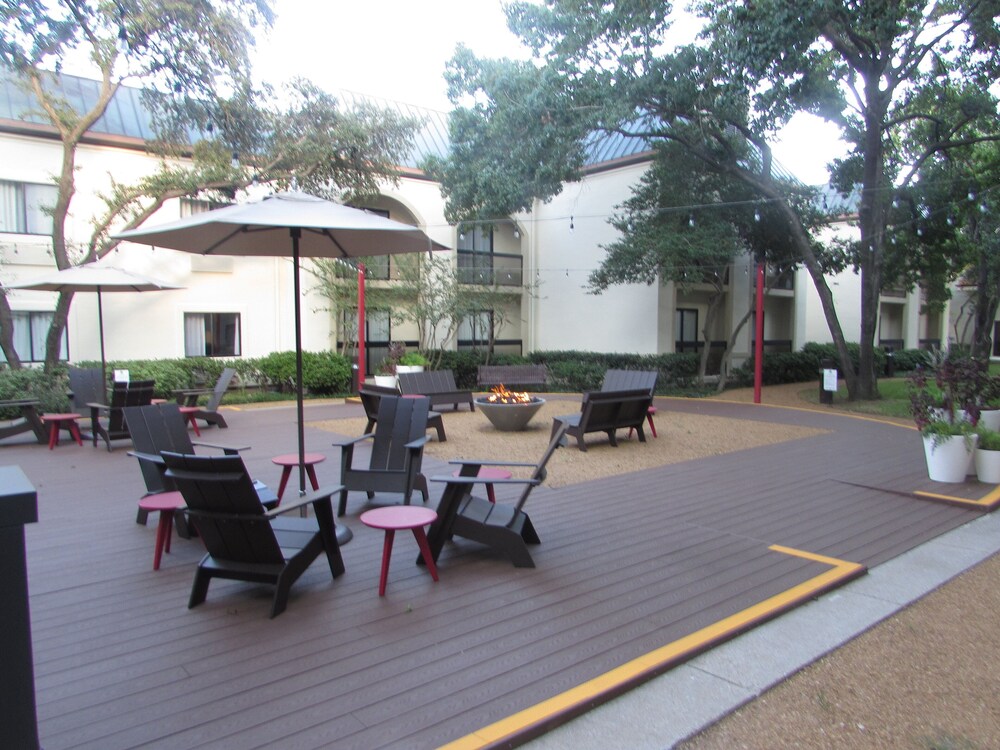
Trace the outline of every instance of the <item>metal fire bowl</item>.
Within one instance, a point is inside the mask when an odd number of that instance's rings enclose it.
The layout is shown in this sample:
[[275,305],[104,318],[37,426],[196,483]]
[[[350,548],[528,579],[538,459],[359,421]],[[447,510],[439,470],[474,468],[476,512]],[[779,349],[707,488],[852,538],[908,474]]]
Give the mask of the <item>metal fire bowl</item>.
[[475,399],[475,404],[489,420],[498,431],[521,431],[525,429],[531,419],[544,404],[545,400],[534,396],[532,401],[527,403],[495,403],[489,402],[484,399]]

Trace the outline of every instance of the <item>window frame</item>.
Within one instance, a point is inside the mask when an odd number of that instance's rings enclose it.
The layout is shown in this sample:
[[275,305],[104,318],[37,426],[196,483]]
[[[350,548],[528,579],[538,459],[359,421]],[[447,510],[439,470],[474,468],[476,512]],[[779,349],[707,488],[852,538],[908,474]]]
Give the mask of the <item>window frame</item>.
[[[184,313],[184,357],[242,357],[242,316],[240,312],[200,312],[190,311]],[[233,338],[231,350],[217,351],[217,339],[228,340],[227,336],[218,336],[224,330],[227,324],[222,316],[230,316],[235,324],[235,334]],[[201,325],[201,341],[192,340],[196,323],[195,318],[199,316],[202,318]],[[191,352],[195,348],[202,348],[201,353]]]
[[[14,217],[13,228],[5,229],[0,221],[0,234],[13,234],[44,237],[52,235],[54,226],[52,215],[43,209],[53,209],[58,199],[58,187],[52,184],[4,179],[0,179],[0,219],[6,218],[3,211],[4,203],[3,187],[8,186],[14,189],[14,210],[18,213]],[[29,196],[27,192],[29,188],[51,191],[52,205],[37,204],[37,206],[29,204]],[[43,223],[43,227],[36,227],[36,223]]]

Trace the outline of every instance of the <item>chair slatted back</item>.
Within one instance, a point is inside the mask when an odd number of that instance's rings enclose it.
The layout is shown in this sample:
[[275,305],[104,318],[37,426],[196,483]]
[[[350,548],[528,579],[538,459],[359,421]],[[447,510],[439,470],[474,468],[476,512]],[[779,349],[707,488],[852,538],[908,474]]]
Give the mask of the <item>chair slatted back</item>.
[[112,438],[128,437],[128,431],[124,419],[123,409],[127,406],[138,406],[149,405],[153,396],[154,380],[142,380],[140,381],[118,381],[113,384],[110,402],[107,431]]
[[[547,475],[547,471],[546,466],[555,451],[560,445],[567,427],[566,423],[562,423],[552,436],[548,445],[532,474],[531,478],[539,483],[543,482]],[[532,484],[526,484],[515,506],[515,511],[520,511],[526,503],[531,492],[536,485]]]
[[652,400],[650,393],[644,389],[625,391],[598,391],[585,393],[581,407],[580,425],[586,425],[589,431],[612,429],[642,424]]
[[204,408],[205,411],[216,411],[236,372],[235,368],[225,368],[214,387],[213,391]]
[[389,470],[402,471],[405,465],[407,451],[404,445],[426,435],[430,402],[428,398],[408,398],[385,396],[380,399],[377,422],[375,427],[370,466],[371,470]]
[[166,475],[183,495],[191,519],[211,556],[218,559],[241,563],[284,564],[285,558],[240,455],[208,456],[185,455],[168,451],[161,454],[168,469]]
[[70,367],[68,371],[69,387],[72,394],[71,401],[74,411],[85,413],[88,409],[87,405],[91,403],[104,403],[107,398],[107,393],[103,382],[101,368],[80,368]]
[[601,391],[618,391],[647,390],[652,395],[655,390],[658,374],[657,370],[647,371],[608,369],[604,377]]
[[[135,450],[141,453],[159,455],[165,451],[183,454],[194,454],[194,449],[185,421],[180,413],[178,404],[172,402],[155,405],[123,407],[124,417]],[[173,490],[172,484],[164,480],[163,473],[160,467],[147,461],[139,461],[140,467],[148,491],[152,493]]]

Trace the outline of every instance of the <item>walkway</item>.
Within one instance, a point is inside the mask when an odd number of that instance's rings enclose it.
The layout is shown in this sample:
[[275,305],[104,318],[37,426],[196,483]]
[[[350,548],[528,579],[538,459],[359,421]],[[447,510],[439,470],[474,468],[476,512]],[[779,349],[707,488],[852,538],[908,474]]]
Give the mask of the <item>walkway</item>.
[[[386,598],[376,596],[382,536],[362,527],[355,511],[345,519],[356,537],[343,551],[348,573],[334,582],[316,565],[295,586],[287,612],[269,621],[269,591],[239,583],[214,582],[207,602],[191,612],[185,608],[198,542],[177,541],[158,572],[151,571],[152,529],[134,525],[134,507],[144,485],[125,444],[113,452],[64,445],[58,460],[36,444],[0,444],[0,463],[20,465],[39,490],[40,522],[27,528],[40,737],[45,748],[282,748],[473,747],[528,738],[691,656],[677,642],[696,652],[751,626],[981,516],[981,512],[915,496],[912,492],[949,490],[926,481],[917,432],[876,422],[815,413],[704,401],[660,401],[659,422],[676,409],[745,420],[820,426],[830,431],[813,438],[534,493],[528,509],[544,543],[534,553],[536,569],[518,570],[469,543],[458,542],[441,555],[439,585],[417,566],[394,565]],[[278,479],[269,458],[294,446],[293,410],[287,407],[234,413],[228,431],[212,431],[210,439],[254,445],[244,456],[252,475],[272,484]],[[337,483],[336,436],[307,428],[307,448],[332,457],[318,468],[322,484]],[[307,420],[328,419],[361,407],[307,406]],[[425,474],[445,474],[447,465],[429,460]],[[973,501],[990,488],[962,486]],[[635,441],[617,450],[641,450]]]

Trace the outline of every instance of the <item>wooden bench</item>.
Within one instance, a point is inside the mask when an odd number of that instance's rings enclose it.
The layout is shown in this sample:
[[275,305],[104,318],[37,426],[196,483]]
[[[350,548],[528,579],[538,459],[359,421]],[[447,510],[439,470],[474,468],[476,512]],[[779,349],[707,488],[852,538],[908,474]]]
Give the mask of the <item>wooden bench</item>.
[[452,404],[455,411],[461,403],[468,404],[471,411],[475,410],[473,399],[471,391],[458,389],[452,370],[448,369],[413,373],[398,373],[397,376],[400,392],[403,396],[414,395],[428,396],[432,407],[444,404]]
[[584,439],[586,433],[605,432],[608,436],[611,446],[617,447],[616,433],[618,429],[637,429],[640,442],[646,442],[643,426],[653,397],[647,389],[634,390],[589,392],[584,394],[580,413],[554,417],[552,435],[556,433],[562,424],[566,424],[566,434],[575,436],[581,451],[587,451]]
[[525,365],[484,365],[478,367],[477,376],[477,382],[480,387],[490,388],[494,386],[503,385],[509,388],[513,386],[544,386],[547,382],[548,371],[545,364],[527,364]]

